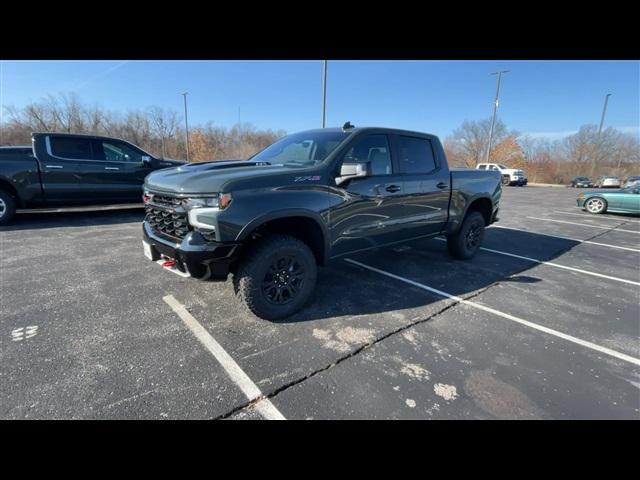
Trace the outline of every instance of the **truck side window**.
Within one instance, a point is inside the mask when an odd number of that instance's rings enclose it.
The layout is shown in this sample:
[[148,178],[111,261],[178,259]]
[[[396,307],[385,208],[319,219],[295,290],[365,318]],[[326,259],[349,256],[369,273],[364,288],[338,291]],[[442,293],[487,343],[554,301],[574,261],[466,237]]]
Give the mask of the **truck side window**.
[[63,158],[91,160],[92,158],[91,140],[82,138],[70,138],[50,136],[51,153],[55,156]]
[[123,143],[119,142],[104,140],[100,142],[102,147],[101,150],[98,146],[97,159],[116,162],[125,162],[138,163],[142,162],[142,154]]
[[398,136],[399,159],[400,171],[403,173],[430,173],[436,169],[436,165],[433,151],[430,140],[414,137]]
[[478,169],[482,170],[486,170],[487,166],[485,165],[480,165],[479,164]]
[[368,135],[361,139],[347,152],[343,158],[343,162],[358,163],[370,163],[370,175],[385,175],[393,173],[388,140],[386,135],[378,134],[373,135]]

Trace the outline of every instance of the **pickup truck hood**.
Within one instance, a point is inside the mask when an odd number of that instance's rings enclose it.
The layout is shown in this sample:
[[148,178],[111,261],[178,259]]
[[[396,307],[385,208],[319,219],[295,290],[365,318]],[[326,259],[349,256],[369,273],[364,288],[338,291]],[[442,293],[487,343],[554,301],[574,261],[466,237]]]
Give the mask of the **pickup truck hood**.
[[156,191],[185,194],[190,193],[200,194],[220,192],[224,185],[228,181],[245,177],[252,177],[272,174],[285,171],[290,172],[295,169],[286,167],[280,164],[274,165],[263,162],[258,162],[235,160],[228,161],[220,161],[193,163],[188,163],[175,168],[163,169],[148,175],[145,180],[145,188]]

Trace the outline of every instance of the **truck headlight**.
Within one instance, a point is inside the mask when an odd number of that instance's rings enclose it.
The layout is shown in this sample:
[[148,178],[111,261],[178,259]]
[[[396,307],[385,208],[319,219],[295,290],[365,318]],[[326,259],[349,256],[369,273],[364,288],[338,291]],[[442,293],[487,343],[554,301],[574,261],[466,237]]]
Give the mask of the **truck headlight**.
[[231,196],[230,192],[225,194],[219,194],[210,196],[194,197],[188,198],[183,201],[183,206],[188,210],[200,208],[216,208],[223,211],[231,202]]
[[231,202],[231,193],[225,193],[212,196],[194,197],[188,198],[183,201],[183,205],[188,213],[189,223],[194,227],[209,231],[215,231],[216,217],[219,211],[226,209]]

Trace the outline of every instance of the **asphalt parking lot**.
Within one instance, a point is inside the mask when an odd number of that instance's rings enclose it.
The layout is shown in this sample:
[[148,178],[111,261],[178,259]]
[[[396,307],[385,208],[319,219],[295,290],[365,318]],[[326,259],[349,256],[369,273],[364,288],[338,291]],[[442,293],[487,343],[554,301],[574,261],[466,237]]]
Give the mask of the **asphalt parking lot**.
[[505,187],[499,223],[487,230],[483,251],[470,261],[456,261],[447,256],[445,243],[435,238],[353,255],[320,270],[315,298],[303,311],[283,321],[269,322],[245,315],[235,303],[231,283],[200,282],[171,274],[143,257],[141,242],[142,209],[105,212],[19,215],[12,226],[0,227],[0,418],[7,419],[248,419],[269,418],[308,419],[640,419],[640,218],[620,215],[591,215],[575,208],[575,188]]

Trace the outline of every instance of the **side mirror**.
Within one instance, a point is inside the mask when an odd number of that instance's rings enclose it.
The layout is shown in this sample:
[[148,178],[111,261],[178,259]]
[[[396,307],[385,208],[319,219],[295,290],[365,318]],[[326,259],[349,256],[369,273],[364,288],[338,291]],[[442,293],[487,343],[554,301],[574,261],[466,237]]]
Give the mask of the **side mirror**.
[[340,169],[340,175],[336,178],[336,182],[338,185],[350,179],[354,178],[358,178],[367,177],[369,174],[369,163],[343,163]]
[[143,165],[150,166],[152,165],[151,157],[149,156],[142,156],[141,158]]

